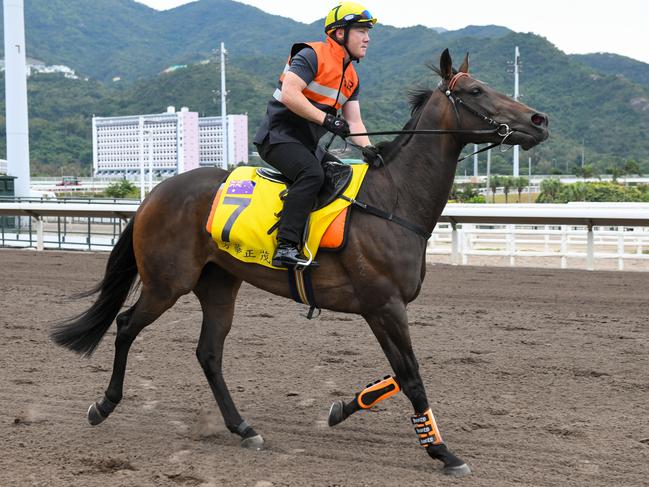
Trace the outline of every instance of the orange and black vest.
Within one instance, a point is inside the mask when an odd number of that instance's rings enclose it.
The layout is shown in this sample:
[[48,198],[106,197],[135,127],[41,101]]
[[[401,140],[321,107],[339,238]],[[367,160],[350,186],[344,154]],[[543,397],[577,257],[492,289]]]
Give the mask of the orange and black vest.
[[314,106],[327,113],[335,115],[349,99],[357,88],[359,84],[358,76],[352,64],[344,62],[346,53],[345,49],[330,38],[326,38],[326,42],[314,42],[294,44],[284,70],[279,79],[277,88],[268,104],[266,116],[255,136],[253,143],[259,146],[265,143],[273,144],[287,142],[299,142],[314,150],[318,141],[326,132],[324,128],[298,116],[289,110],[281,101],[281,93],[283,80],[290,67],[290,63],[293,57],[304,48],[309,47],[314,50],[317,60],[317,69],[314,79],[303,89],[303,94]]
[[307,85],[303,92],[306,98],[319,108],[328,111],[333,107],[336,111],[341,109],[357,87],[359,81],[354,66],[350,63],[344,67],[345,49],[327,36],[326,42],[299,43],[294,45],[284,70],[279,79],[278,87],[274,94],[274,98],[281,102],[281,93],[282,83],[286,73],[289,69],[292,57],[305,47],[309,46],[315,51],[318,63],[316,75],[313,81]]

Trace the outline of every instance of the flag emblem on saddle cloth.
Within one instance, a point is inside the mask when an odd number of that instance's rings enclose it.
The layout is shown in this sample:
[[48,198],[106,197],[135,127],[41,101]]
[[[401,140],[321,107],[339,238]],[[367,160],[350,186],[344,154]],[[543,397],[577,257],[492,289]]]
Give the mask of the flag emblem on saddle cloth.
[[[219,248],[242,262],[254,263],[275,269],[271,262],[276,245],[277,228],[269,236],[268,231],[277,221],[277,215],[284,205],[279,195],[287,186],[260,177],[256,172],[256,167],[243,166],[235,169],[219,189],[213,202],[206,228]],[[342,211],[350,205],[348,201],[338,198],[325,207],[310,214],[307,245],[314,258],[318,250],[323,236],[331,224]],[[368,164],[352,164],[353,177],[343,194],[351,199],[356,197],[368,168]]]
[[234,194],[237,195],[252,195],[255,187],[255,182],[251,180],[232,180],[228,186],[227,190],[227,194],[230,195]]

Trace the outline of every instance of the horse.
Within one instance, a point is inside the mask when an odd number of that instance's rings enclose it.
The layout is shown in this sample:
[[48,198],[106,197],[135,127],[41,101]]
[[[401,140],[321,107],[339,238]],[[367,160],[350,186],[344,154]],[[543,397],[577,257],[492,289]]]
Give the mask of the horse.
[[[341,252],[321,254],[318,268],[312,271],[312,283],[320,308],[361,315],[370,326],[395,375],[363,392],[370,405],[400,390],[409,398],[415,413],[412,420],[420,443],[432,459],[442,461],[444,473],[457,476],[469,474],[471,469],[443,441],[429,405],[408,330],[407,305],[417,298],[426,274],[426,243],[447,201],[461,151],[469,143],[518,144],[527,150],[548,138],[548,116],[510,98],[469,75],[468,52],[459,69],[455,69],[447,49],[440,56],[439,67],[429,66],[441,78],[437,87],[411,93],[412,117],[398,137],[378,145],[385,164],[369,168],[356,200],[391,212],[390,219],[355,210],[348,229],[347,244]],[[140,331],[155,320],[185,294],[194,292],[204,313],[196,354],[228,429],[241,437],[241,447],[261,449],[265,439],[241,417],[229,392],[222,371],[223,343],[231,328],[237,294],[242,281],[279,296],[291,298],[286,272],[236,260],[217,246],[204,227],[217,189],[230,173],[217,168],[200,168],[166,179],[149,194],[125,228],[108,259],[104,277],[96,287],[82,295],[100,294],[85,312],[53,327],[50,338],[57,344],[86,356],[91,355],[115,319],[117,328],[112,376],[103,398],[91,405],[86,416],[93,426],[109,417],[122,398],[128,351]],[[329,425],[334,426],[364,407],[358,393],[351,402],[336,401],[330,408]],[[140,289],[136,302],[127,310],[120,312],[138,277]]]

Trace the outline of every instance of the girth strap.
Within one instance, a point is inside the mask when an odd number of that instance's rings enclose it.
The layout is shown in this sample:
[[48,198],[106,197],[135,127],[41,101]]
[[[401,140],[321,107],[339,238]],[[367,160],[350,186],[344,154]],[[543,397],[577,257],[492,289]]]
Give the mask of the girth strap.
[[391,213],[388,213],[380,209],[376,208],[344,195],[339,197],[351,203],[351,205],[356,207],[364,212],[378,217],[398,224],[427,240],[431,238],[431,233],[420,227],[398,216]]

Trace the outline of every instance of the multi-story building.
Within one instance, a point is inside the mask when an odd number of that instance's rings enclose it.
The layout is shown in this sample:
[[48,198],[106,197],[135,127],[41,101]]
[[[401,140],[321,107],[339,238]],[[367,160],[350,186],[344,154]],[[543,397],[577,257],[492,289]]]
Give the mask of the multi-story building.
[[[117,117],[93,117],[93,160],[94,174],[100,176],[121,176],[129,178],[136,178],[142,172],[148,173],[150,164],[154,175],[169,176],[187,171],[200,166],[216,166],[223,167],[223,136],[220,117],[199,118],[197,112],[191,112],[184,106],[178,113],[174,107],[169,107],[166,113]],[[229,115],[228,120],[229,158],[230,164],[248,161],[247,115]]]
[[[201,166],[211,166],[224,167],[223,156],[223,142],[222,117],[205,117],[198,119],[199,127],[199,157]],[[248,119],[247,115],[227,115],[227,136],[228,164],[232,166],[243,162],[248,163]]]

